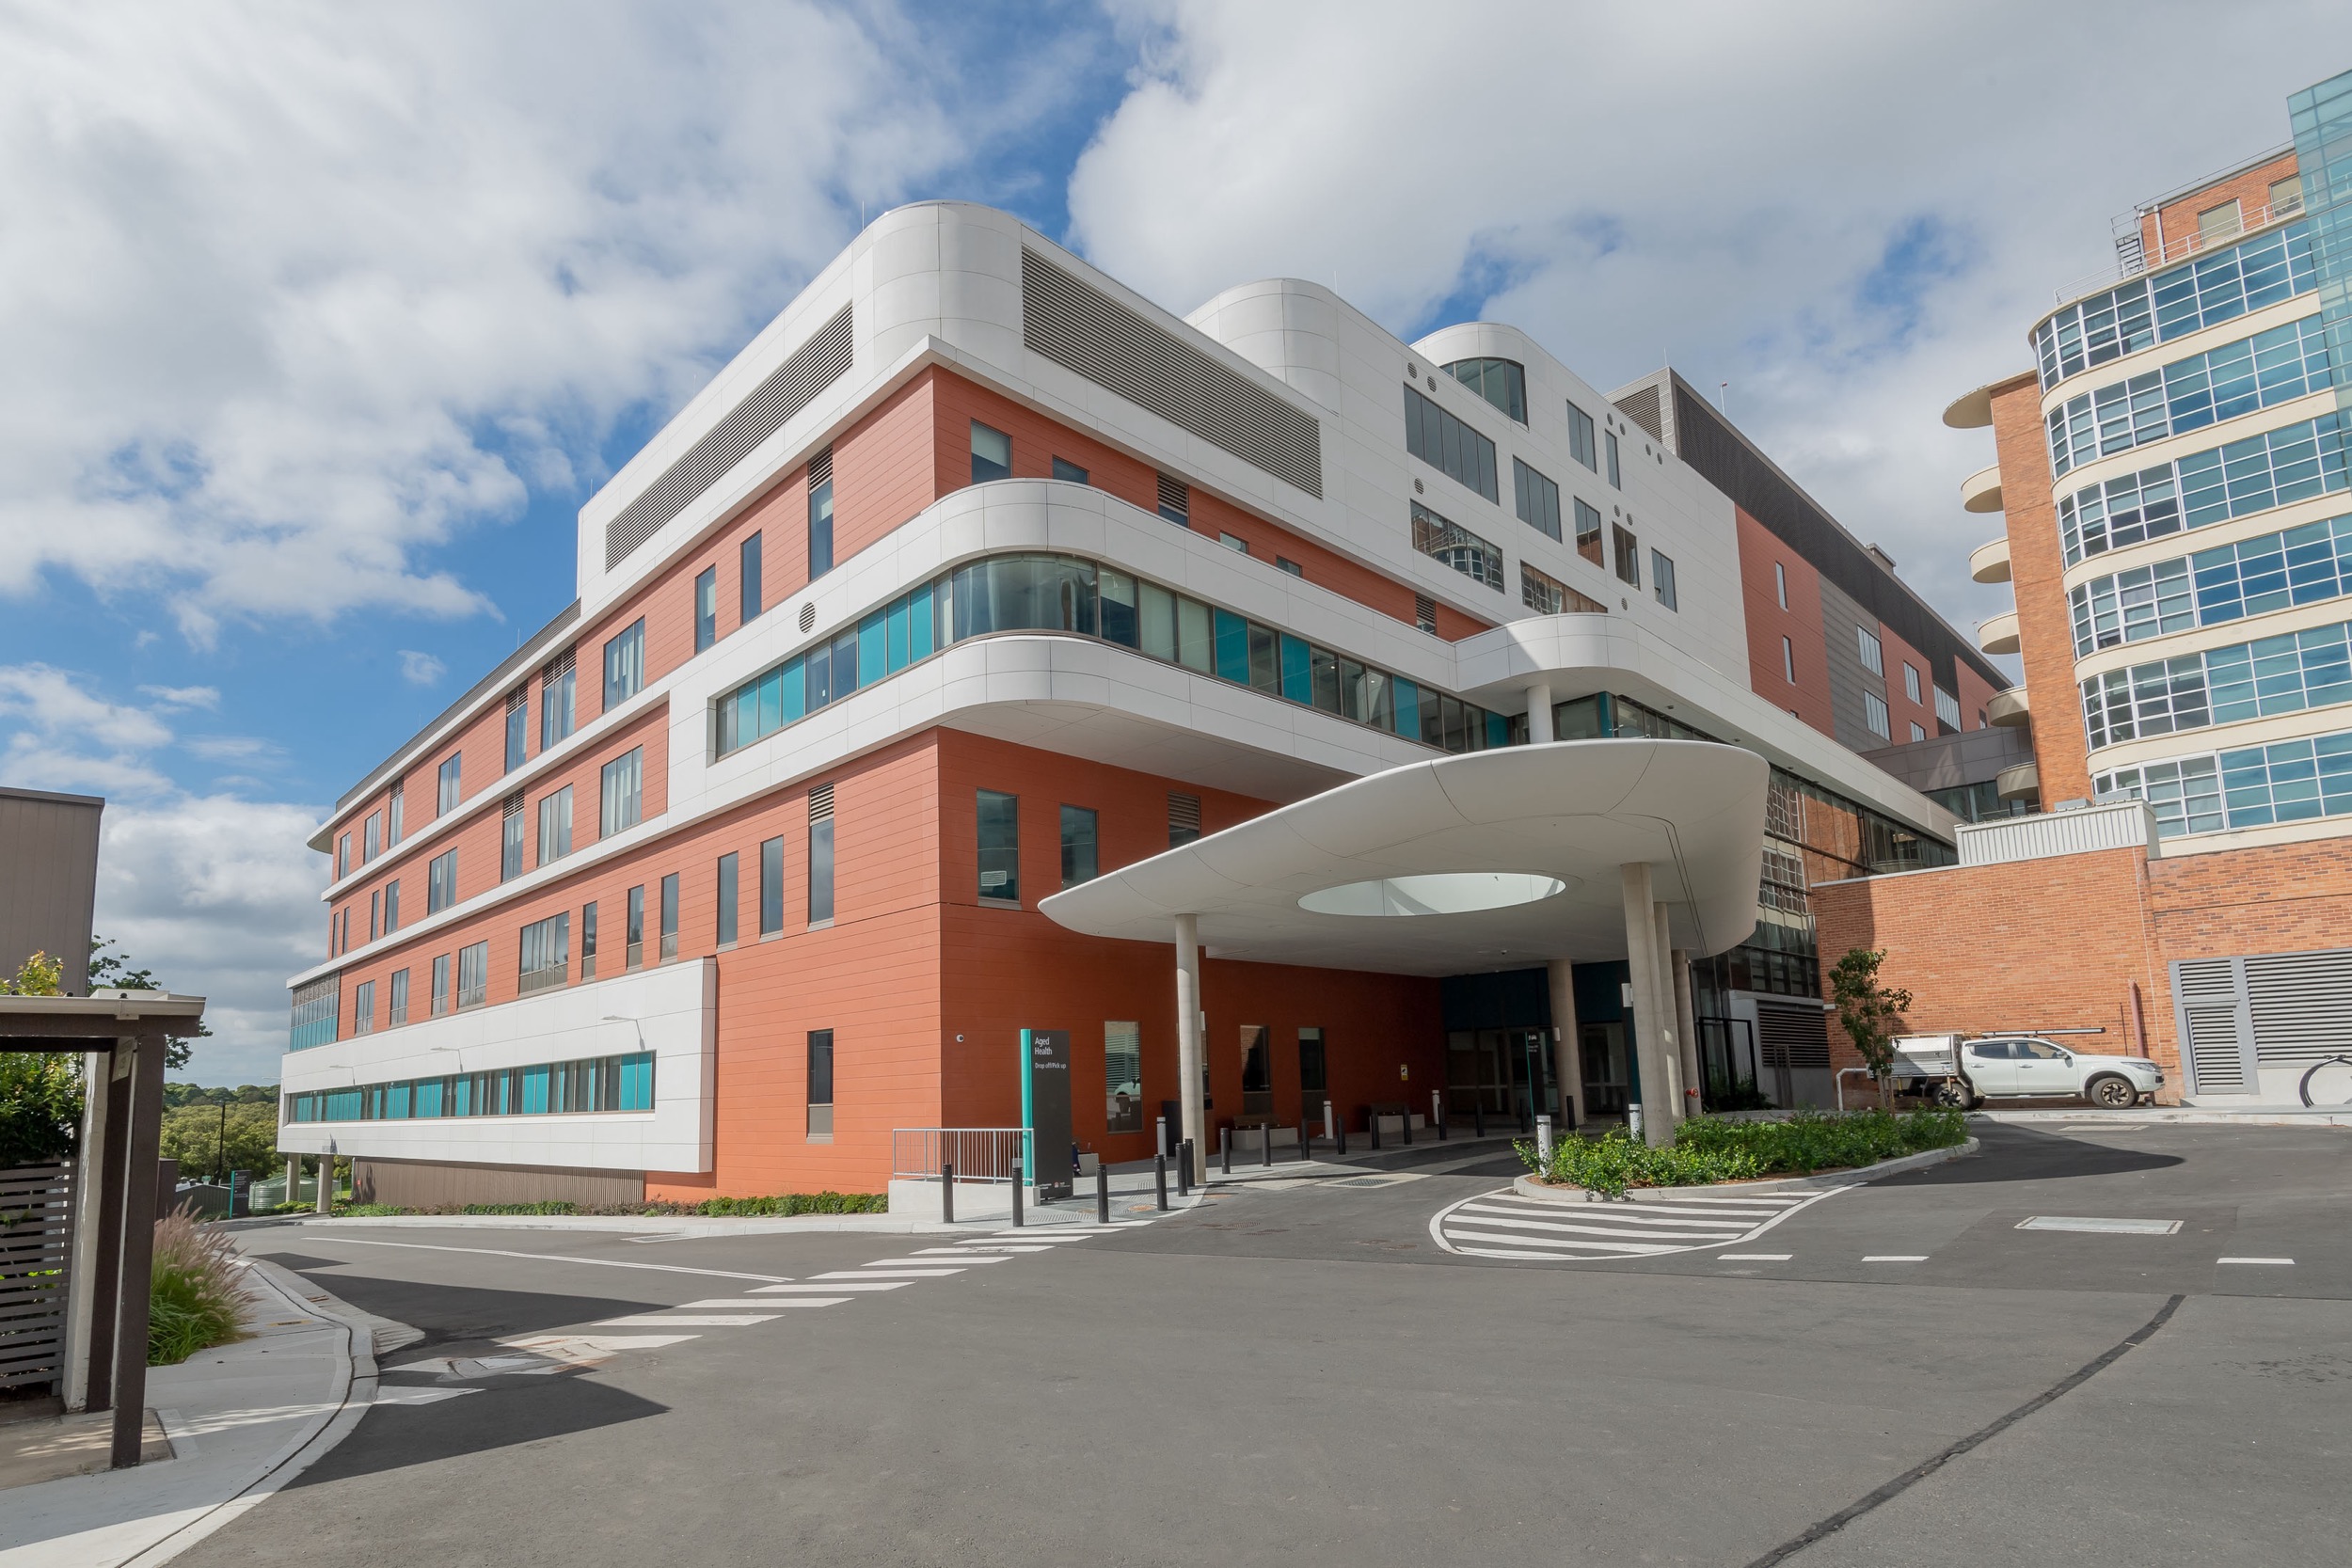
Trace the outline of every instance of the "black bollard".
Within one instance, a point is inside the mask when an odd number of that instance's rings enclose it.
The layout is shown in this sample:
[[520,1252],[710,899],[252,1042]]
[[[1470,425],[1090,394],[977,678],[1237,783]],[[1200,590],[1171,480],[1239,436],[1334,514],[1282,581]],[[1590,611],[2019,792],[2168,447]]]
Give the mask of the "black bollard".
[[1368,1110],[1368,1121],[1370,1136],[1370,1147],[1375,1151],[1378,1151],[1381,1148],[1379,1122],[1379,1115],[1375,1107]]
[[1474,1135],[1482,1140],[1486,1135],[1486,1131],[1483,1103],[1483,1091],[1479,1091],[1473,1101]]
[[954,1166],[951,1161],[943,1161],[941,1170],[943,1189],[942,1202],[943,1223],[951,1224],[955,1223],[953,1192],[954,1180]]
[[1110,1217],[1110,1201],[1106,1167],[1098,1161],[1096,1189],[1096,1201],[1098,1224],[1108,1225]]
[[1223,1174],[1230,1177],[1232,1172],[1233,1128],[1228,1126],[1220,1130],[1220,1148]]
[[1433,1110],[1436,1119],[1436,1129],[1439,1141],[1448,1141],[1449,1135],[1443,1095],[1433,1092],[1432,1101]]
[[1155,1192],[1155,1206],[1158,1211],[1165,1212],[1169,1208],[1168,1194],[1168,1160],[1166,1155],[1155,1155],[1154,1162]]
[[1299,1158],[1303,1163],[1311,1158],[1311,1145],[1310,1123],[1303,1115],[1298,1130]]
[[1191,1190],[1192,1160],[1191,1139],[1183,1139],[1177,1146],[1178,1192],[1180,1196],[1188,1197]]
[[1016,1164],[1011,1181],[1011,1226],[1017,1228],[1025,1227],[1025,1176]]
[[1334,1131],[1335,1157],[1343,1159],[1347,1151],[1347,1136],[1343,1119],[1334,1117],[1332,1123]]
[[1410,1106],[1408,1102],[1400,1108],[1400,1122],[1403,1145],[1409,1147],[1412,1142],[1412,1134],[1410,1125]]
[[1269,1122],[1261,1126],[1262,1150],[1262,1166],[1270,1168],[1273,1164],[1271,1138],[1272,1126]]

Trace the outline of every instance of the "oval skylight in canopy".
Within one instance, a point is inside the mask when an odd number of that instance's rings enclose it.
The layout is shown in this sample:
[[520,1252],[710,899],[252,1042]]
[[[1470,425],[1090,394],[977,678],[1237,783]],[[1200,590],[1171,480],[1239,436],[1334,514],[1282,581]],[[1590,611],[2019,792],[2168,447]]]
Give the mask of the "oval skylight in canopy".
[[1506,872],[1463,872],[1424,874],[1345,883],[1309,894],[1297,899],[1300,908],[1311,912],[1347,916],[1417,916],[1465,913],[1520,906],[1554,896],[1565,890],[1565,882],[1555,877]]

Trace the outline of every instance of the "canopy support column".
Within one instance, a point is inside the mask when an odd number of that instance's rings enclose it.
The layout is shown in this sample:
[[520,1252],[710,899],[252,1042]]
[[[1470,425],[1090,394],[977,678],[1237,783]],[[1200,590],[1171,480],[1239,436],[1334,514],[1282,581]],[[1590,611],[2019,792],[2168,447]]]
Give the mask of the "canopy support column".
[[1201,994],[1197,914],[1184,913],[1174,916],[1177,966],[1176,979],[1182,1138],[1191,1141],[1193,1166],[1191,1180],[1205,1183],[1207,1171],[1207,1146],[1202,1082]]
[[1674,987],[1684,1083],[1687,1091],[1683,1107],[1686,1114],[1697,1114],[1703,1110],[1704,1085],[1700,1066],[1691,959],[1689,950],[1671,950],[1671,974]]
[[1662,969],[1651,867],[1645,862],[1621,865],[1621,887],[1634,1015],[1634,1036],[1641,1087],[1645,1141],[1655,1148],[1671,1143],[1679,1097],[1669,1012],[1661,992]]
[[1554,1028],[1553,1057],[1561,1097],[1562,1126],[1570,1131],[1582,1124],[1581,1046],[1575,1006],[1572,960],[1555,958],[1547,963],[1551,1016]]
[[1654,939],[1653,952],[1657,964],[1659,1010],[1667,1031],[1664,1054],[1669,1073],[1673,1124],[1677,1124],[1690,1114],[1692,1080],[1688,1064],[1690,1054],[1689,1038],[1677,1000],[1676,977],[1671,958],[1671,926],[1668,909],[1663,900],[1653,903]]
[[1553,721],[1551,687],[1548,682],[1530,686],[1526,690],[1527,702],[1526,719],[1527,737],[1531,744],[1549,743],[1555,739]]

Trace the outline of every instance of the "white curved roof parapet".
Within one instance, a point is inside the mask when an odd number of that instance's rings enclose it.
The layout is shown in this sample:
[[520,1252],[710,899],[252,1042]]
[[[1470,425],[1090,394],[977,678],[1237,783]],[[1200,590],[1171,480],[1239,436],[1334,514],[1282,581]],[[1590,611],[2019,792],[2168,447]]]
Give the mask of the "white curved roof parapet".
[[1965,478],[1961,484],[1961,495],[1963,510],[1973,514],[1995,513],[2003,510],[2002,475],[1997,462]]
[[[1549,958],[1621,957],[1626,943],[1619,866],[1648,863],[1677,946],[1712,954],[1741,942],[1754,927],[1769,767],[1744,749],[1702,742],[1616,739],[1518,747],[1415,763],[1357,780],[1045,898],[1039,908],[1061,926],[1089,935],[1171,942],[1176,914],[1193,913],[1210,957],[1433,975],[1532,965]],[[1480,879],[1510,894],[1481,897],[1466,890]],[[1390,889],[1359,890],[1366,882],[1400,883]],[[1342,913],[1302,907],[1310,899]]]
[[2017,687],[1994,694],[1987,703],[1985,712],[1987,722],[1994,726],[2026,726],[2030,724],[2029,688]]
[[1942,416],[1943,422],[1948,427],[1958,429],[1988,428],[1992,422],[1990,404],[1991,388],[1998,383],[1988,383],[1962,395],[1947,405]]
[[1971,578],[1975,582],[1991,584],[2010,581],[2011,578],[2011,554],[2009,537],[2005,533],[1972,550],[1969,560]]

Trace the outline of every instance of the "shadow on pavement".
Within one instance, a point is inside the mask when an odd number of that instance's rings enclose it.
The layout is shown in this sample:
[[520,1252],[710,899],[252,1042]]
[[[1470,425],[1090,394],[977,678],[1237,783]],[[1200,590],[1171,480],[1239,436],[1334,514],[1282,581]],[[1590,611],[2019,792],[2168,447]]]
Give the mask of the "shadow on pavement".
[[1983,1145],[1979,1155],[1884,1178],[1871,1183],[1877,1187],[1934,1186],[2040,1180],[2109,1175],[2183,1165],[2183,1157],[2108,1146],[2010,1125],[1979,1122],[1971,1127]]
[[544,1376],[498,1378],[481,1390],[426,1405],[381,1405],[372,1408],[352,1435],[304,1472],[288,1491],[531,1443],[668,1413],[669,1408],[578,1371]]

